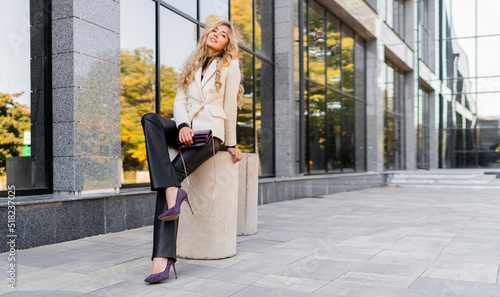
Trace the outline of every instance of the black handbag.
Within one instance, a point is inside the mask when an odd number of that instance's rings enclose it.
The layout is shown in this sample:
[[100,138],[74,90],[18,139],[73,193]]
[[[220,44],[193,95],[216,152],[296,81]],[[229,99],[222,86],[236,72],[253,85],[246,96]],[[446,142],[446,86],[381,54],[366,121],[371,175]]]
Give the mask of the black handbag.
[[179,138],[177,135],[177,140],[179,148],[189,148],[196,147],[205,146],[210,144],[213,138],[212,129],[207,129],[209,130],[199,130],[194,132],[194,136],[192,137],[193,143],[194,144],[189,145],[179,142]]

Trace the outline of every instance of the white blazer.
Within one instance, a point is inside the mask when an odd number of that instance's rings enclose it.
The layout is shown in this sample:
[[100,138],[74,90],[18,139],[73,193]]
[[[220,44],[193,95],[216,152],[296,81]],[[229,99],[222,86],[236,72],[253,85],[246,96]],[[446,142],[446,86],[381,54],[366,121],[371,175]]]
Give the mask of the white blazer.
[[219,138],[228,146],[236,145],[237,96],[241,77],[238,60],[231,60],[229,67],[222,67],[220,75],[221,88],[217,93],[215,83],[216,59],[208,67],[203,79],[201,80],[202,67],[196,71],[194,80],[189,86],[186,91],[178,89],[174,102],[174,117],[177,127],[182,123],[186,123],[194,130],[212,129],[213,136]]

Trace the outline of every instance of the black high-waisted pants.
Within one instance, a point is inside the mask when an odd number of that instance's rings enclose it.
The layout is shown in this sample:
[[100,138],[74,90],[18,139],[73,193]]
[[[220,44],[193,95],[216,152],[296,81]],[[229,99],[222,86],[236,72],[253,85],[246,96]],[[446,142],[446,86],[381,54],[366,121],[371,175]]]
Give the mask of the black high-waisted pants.
[[[166,187],[180,187],[182,182],[186,177],[182,161],[179,154],[171,162],[168,152],[167,146],[178,150],[177,140],[178,130],[174,121],[163,117],[155,113],[148,113],[143,116],[141,120],[143,127],[145,138],[148,163],[152,190],[157,192],[157,196],[154,223],[154,230],[152,258],[159,257],[171,258],[176,259],[176,244],[178,225],[178,219],[171,221],[163,221],[156,218],[168,209],[165,191]],[[183,149],[182,152],[188,175],[190,174],[213,155],[213,146],[211,144],[202,147]],[[215,137],[215,152],[217,153],[220,148],[220,141]]]

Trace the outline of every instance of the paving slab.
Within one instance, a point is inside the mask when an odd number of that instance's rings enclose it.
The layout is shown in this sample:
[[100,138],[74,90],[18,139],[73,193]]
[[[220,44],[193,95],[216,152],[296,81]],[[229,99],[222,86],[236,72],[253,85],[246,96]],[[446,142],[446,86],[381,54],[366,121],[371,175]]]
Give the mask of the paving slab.
[[[460,189],[382,187],[358,191],[326,195],[321,198],[309,198],[292,200],[259,206],[258,234],[250,236],[240,236],[237,240],[237,254],[231,258],[211,261],[179,259],[176,265],[178,277],[153,285],[143,283],[143,279],[151,273],[152,226],[80,239],[56,244],[16,251],[16,290],[9,289],[5,277],[0,284],[0,296],[69,296],[233,296],[309,297],[314,296],[493,296],[500,297],[500,195],[496,189]],[[0,255],[0,264],[6,272],[9,263],[7,252]]]

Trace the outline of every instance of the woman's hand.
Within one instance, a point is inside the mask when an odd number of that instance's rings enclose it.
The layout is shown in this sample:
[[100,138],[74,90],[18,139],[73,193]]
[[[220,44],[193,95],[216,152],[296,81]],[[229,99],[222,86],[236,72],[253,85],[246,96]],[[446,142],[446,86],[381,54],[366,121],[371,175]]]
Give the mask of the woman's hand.
[[187,145],[191,145],[193,144],[193,140],[192,138],[194,135],[194,130],[188,127],[183,127],[179,132],[179,141]]
[[238,149],[234,148],[227,148],[227,151],[233,155],[233,163],[237,163],[237,162],[241,161],[242,157],[242,155],[240,151]]

